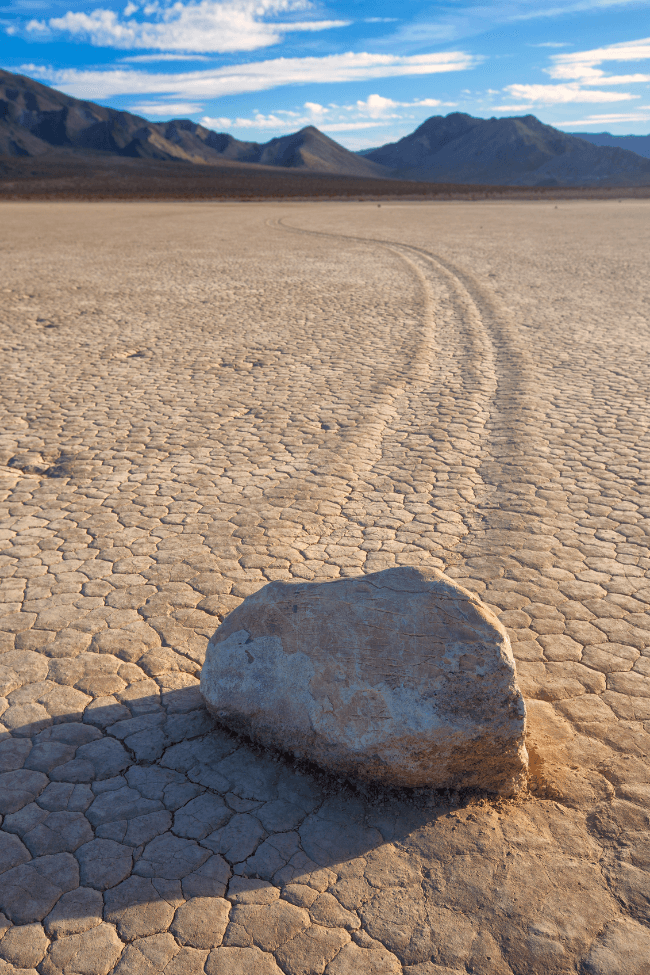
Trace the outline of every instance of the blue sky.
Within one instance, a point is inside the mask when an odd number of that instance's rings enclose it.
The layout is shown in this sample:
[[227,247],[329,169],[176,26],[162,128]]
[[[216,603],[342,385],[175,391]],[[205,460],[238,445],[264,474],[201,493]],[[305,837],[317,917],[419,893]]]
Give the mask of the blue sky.
[[185,116],[245,140],[265,141],[312,123],[352,150],[382,144],[407,134],[431,115],[460,111],[481,117],[534,114],[545,122],[570,131],[650,132],[650,0],[510,0],[506,2],[347,0],[129,0],[79,3],[74,0],[0,0],[0,65],[45,82],[73,96],[132,111],[156,121]]

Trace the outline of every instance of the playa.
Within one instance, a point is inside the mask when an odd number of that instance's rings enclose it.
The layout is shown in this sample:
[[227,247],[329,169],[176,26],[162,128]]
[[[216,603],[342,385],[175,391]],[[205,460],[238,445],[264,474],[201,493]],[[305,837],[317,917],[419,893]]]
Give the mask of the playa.
[[[650,200],[539,201],[178,203],[6,202],[1,205],[3,373],[0,428],[0,936],[0,973],[37,968],[41,975],[140,973],[231,975],[531,975],[582,971],[597,975],[647,975],[650,955],[650,272]],[[201,704],[197,682],[208,641],[225,615],[269,580],[331,580],[397,565],[437,566],[489,604],[509,631],[529,719],[530,792],[517,800],[495,801],[483,796],[362,792],[258,750],[216,728]]]

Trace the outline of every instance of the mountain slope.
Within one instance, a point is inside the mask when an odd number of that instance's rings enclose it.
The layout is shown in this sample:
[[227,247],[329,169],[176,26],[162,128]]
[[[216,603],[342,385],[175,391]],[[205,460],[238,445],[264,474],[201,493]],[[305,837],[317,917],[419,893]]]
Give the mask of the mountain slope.
[[597,147],[584,140],[545,125],[532,115],[522,117],[481,119],[458,113],[443,117],[431,117],[409,136],[371,152],[365,158],[385,166],[398,178],[446,182],[500,185],[644,185],[650,182],[650,162],[634,153],[619,148]]
[[650,135],[634,135],[616,136],[606,132],[600,133],[569,133],[596,146],[603,146],[616,147],[630,151],[650,159]]
[[0,156],[41,156],[53,153],[71,155],[105,154],[146,159],[184,161],[197,164],[216,164],[224,160],[253,163],[327,173],[372,177],[389,175],[377,164],[360,158],[311,126],[291,135],[262,144],[240,141],[227,134],[217,133],[189,120],[176,120],[166,123],[153,123],[139,116],[73,98],[26,77],[0,70]]

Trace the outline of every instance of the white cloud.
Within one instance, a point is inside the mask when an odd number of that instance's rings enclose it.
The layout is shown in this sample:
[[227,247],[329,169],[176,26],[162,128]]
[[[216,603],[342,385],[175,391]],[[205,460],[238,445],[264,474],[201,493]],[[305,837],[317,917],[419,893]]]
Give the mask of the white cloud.
[[202,107],[195,104],[173,102],[175,103],[143,103],[131,106],[129,110],[133,112],[147,116],[151,115],[175,117],[193,115],[200,111]]
[[387,123],[385,122],[359,121],[361,122],[353,122],[345,123],[345,122],[326,124],[322,126],[322,131],[327,132],[351,131],[377,127]]
[[[332,103],[326,106],[312,102],[305,102],[302,111],[281,110],[267,115],[259,112],[250,118],[238,118],[230,123],[231,128],[289,130],[294,131],[305,126],[313,125],[324,131],[350,131],[388,125],[390,120],[415,117],[395,110],[404,107],[410,109],[437,106],[442,103],[435,99],[424,99],[411,102],[398,102],[373,93],[364,101],[358,100],[356,104],[343,106]],[[212,128],[228,120],[211,118],[207,116],[202,119],[202,124]]]
[[536,104],[548,105],[574,103],[607,102],[616,102],[630,100],[640,96],[627,93],[580,89],[579,84],[554,85],[532,84],[511,84],[504,89],[512,98],[519,99],[527,104],[499,106],[499,110],[519,109]]
[[582,119],[555,123],[557,128],[565,128],[575,126],[595,126],[612,125],[622,123],[641,123],[650,121],[650,106],[646,106],[644,111],[642,106],[640,111],[628,113],[596,114],[587,116]]
[[310,102],[306,102],[305,107],[310,113],[314,117],[320,117],[326,114],[329,110],[328,108],[317,103]]
[[290,85],[360,81],[399,76],[424,75],[464,70],[474,67],[481,60],[461,50],[404,57],[393,55],[350,52],[323,57],[281,58],[226,67],[179,73],[150,73],[129,69],[90,70],[46,68],[31,64],[21,66],[20,71],[50,83],[71,96],[91,100],[103,100],[119,95],[144,95],[161,94],[184,100],[214,98]]
[[552,55],[552,66],[546,70],[551,77],[561,80],[576,80],[583,84],[626,84],[650,81],[650,75],[639,73],[607,76],[599,66],[606,62],[619,62],[642,61],[650,59],[650,37],[635,41],[615,44],[586,51]]
[[[389,98],[383,97],[377,94],[371,94],[366,101],[358,100],[356,104],[359,111],[367,113],[372,118],[378,118],[387,114],[391,109],[395,109],[398,105],[398,103]],[[390,117],[395,117],[393,113]]]
[[226,117],[209,117],[205,116],[200,120],[200,124],[207,128],[219,131],[220,130],[233,127],[233,123],[231,119]]
[[551,42],[544,42],[536,44],[532,44],[531,47],[546,48],[560,48],[564,47],[573,46],[568,42]]
[[171,61],[209,61],[214,60],[206,55],[190,54],[156,53],[158,54],[149,54],[125,56],[119,59],[118,63],[142,63]]
[[520,104],[498,106],[499,111],[519,111],[532,108],[537,105],[556,105],[574,103],[610,103],[634,100],[642,96],[626,92],[606,90],[601,87],[595,88],[590,86],[624,86],[650,82],[650,74],[639,72],[609,75],[599,66],[606,62],[619,61],[624,62],[650,60],[650,38],[611,45],[586,51],[556,54],[551,56],[551,67],[544,70],[547,74],[563,83],[555,84],[511,84],[503,89]]
[[436,107],[442,104],[441,100],[434,99],[425,99],[408,102],[400,102],[385,98],[377,94],[371,94],[366,101],[358,100],[356,106],[359,111],[368,115],[372,118],[380,118],[385,117],[394,118],[401,117],[401,113],[388,115],[389,112],[394,112],[395,108],[406,107],[410,108],[417,107]]
[[[265,115],[261,113],[257,113],[252,119],[242,118],[237,118],[230,124],[234,128],[275,129],[288,129],[295,130],[313,122],[309,116],[303,118],[297,117],[283,118],[279,115],[275,114]],[[203,119],[202,124],[206,125],[209,120]]]
[[31,20],[26,26],[26,33],[42,37],[60,33],[89,42],[93,45],[123,49],[144,49],[174,51],[211,52],[251,51],[279,43],[287,32],[319,31],[349,25],[347,20],[310,20],[278,23],[264,18],[311,9],[310,0],[191,0],[185,3],[179,1],[163,5],[151,2],[142,11],[148,20],[137,19],[134,15],[139,9],[134,3],[129,3],[121,15],[113,10],[100,8],[90,11],[69,11],[62,16],[41,20]]

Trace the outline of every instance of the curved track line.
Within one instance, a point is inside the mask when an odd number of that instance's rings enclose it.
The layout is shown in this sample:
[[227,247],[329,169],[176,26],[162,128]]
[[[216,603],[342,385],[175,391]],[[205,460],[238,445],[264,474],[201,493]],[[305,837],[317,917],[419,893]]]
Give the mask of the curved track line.
[[420,258],[441,276],[453,291],[461,312],[466,332],[470,333],[467,356],[463,364],[463,386],[467,388],[471,399],[481,403],[486,436],[494,449],[481,462],[481,478],[496,485],[502,482],[504,473],[502,467],[526,468],[526,457],[534,456],[539,463],[539,456],[548,453],[548,441],[540,429],[544,413],[537,404],[535,369],[531,356],[523,346],[511,314],[497,297],[481,283],[479,278],[467,270],[418,246],[386,239],[331,233],[294,227],[280,219],[268,222],[291,232],[353,241],[387,247],[406,258],[405,251],[413,258]]

